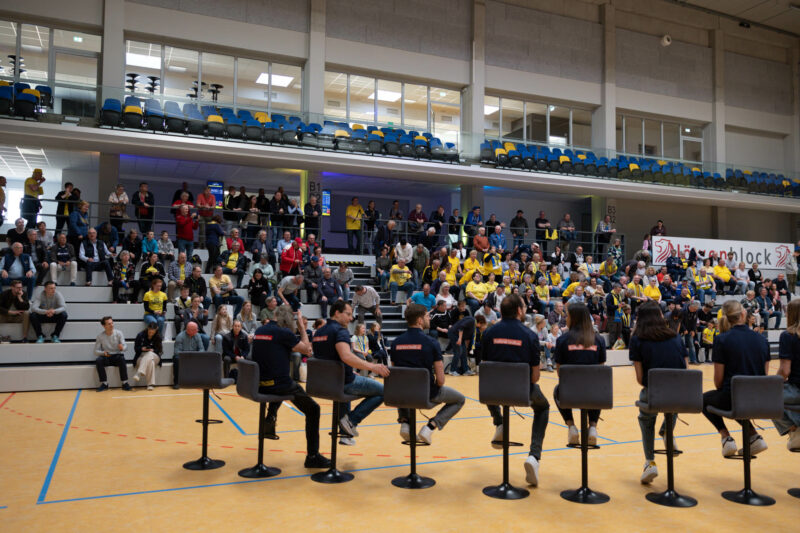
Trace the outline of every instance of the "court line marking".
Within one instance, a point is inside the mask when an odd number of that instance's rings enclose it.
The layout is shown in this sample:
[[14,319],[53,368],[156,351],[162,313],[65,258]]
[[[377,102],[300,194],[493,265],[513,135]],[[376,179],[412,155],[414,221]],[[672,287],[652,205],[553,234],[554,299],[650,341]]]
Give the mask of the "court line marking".
[[209,397],[212,402],[242,435],[248,435],[236,422],[222,407],[213,396],[214,395],[209,395]]
[[0,402],[0,408],[2,408],[11,398],[15,396],[16,392],[12,392],[1,404]]
[[82,391],[79,389],[76,394],[73,404],[66,422],[49,468],[42,487],[36,504],[44,503],[61,453],[74,416],[79,399]]

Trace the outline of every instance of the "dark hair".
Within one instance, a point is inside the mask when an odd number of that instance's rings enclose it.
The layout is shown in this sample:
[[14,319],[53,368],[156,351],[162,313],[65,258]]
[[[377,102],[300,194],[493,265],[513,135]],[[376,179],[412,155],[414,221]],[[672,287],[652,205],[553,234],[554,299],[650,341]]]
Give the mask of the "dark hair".
[[44,283],[44,287],[47,287],[51,285],[56,285],[56,283],[52,281],[48,281]]
[[71,182],[65,182],[64,184],[64,188],[69,187],[74,187],[73,183]]
[[513,319],[517,318],[519,309],[524,309],[525,306],[521,297],[517,294],[512,294],[504,298],[500,306],[501,315],[502,319]]
[[487,322],[485,316],[481,315],[477,315],[476,317],[475,315],[475,320],[476,324],[486,324]]
[[10,285],[11,286],[22,285],[22,281],[19,279],[13,279],[15,280],[11,280]]
[[158,325],[157,322],[149,322],[146,327],[146,329],[152,330],[156,330],[158,329]]
[[586,348],[596,345],[595,334],[592,323],[591,315],[586,305],[581,303],[575,303],[568,306],[567,311],[567,318],[569,330],[568,333],[571,344],[579,344]]
[[333,317],[335,314],[344,312],[349,304],[346,300],[342,299],[338,299],[331,307],[330,312],[330,317]]
[[657,303],[650,301],[643,304],[638,308],[636,326],[633,334],[642,340],[658,342],[669,340],[677,335],[674,329],[668,326],[659,306]]
[[103,316],[100,320],[101,325],[105,326],[107,321],[112,319],[112,317],[110,316]]
[[405,317],[408,327],[414,326],[420,318],[424,317],[428,310],[423,305],[412,303],[407,306],[405,313]]

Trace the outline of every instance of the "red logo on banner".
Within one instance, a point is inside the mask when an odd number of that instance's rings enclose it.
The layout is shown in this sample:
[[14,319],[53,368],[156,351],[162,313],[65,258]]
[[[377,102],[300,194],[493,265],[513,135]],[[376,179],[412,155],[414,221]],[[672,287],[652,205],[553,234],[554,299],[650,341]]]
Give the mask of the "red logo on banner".
[[672,249],[672,244],[670,240],[662,238],[654,242],[654,254],[656,263],[664,263],[669,256]]
[[791,251],[788,246],[784,245],[776,247],[775,251],[778,257],[778,259],[775,266],[782,268],[786,266],[787,262],[791,256]]

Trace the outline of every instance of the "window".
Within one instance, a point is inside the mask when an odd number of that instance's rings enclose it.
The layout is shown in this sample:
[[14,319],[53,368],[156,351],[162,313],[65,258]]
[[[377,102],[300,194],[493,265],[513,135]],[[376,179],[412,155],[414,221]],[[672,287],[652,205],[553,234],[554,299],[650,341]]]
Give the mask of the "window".
[[702,135],[702,126],[667,122],[653,119],[648,119],[632,116],[617,115],[617,151],[639,156],[696,162],[702,161],[703,142]]
[[486,95],[484,97],[484,132],[487,137],[494,138],[499,137],[500,125],[500,98]]
[[426,131],[428,128],[428,87],[424,85],[418,85],[405,83],[404,88],[403,115],[403,124],[405,128],[421,131]]
[[199,56],[197,51],[176,48],[171,46],[164,46],[164,67],[163,94],[168,97],[182,102],[195,101],[199,91],[197,86],[198,78],[198,60]]
[[[132,73],[139,74],[138,82],[135,86],[135,91],[137,94],[146,95],[150,94],[146,87],[153,87],[151,81],[147,76],[153,76],[159,82],[159,86],[155,93],[157,94],[161,92],[161,87],[162,63],[161,61],[162,49],[161,45],[132,41],[127,41],[126,44],[125,84],[129,78],[127,74]],[[130,94],[130,89],[126,91]]]
[[48,81],[48,72],[50,40],[50,29],[45,27],[33,25],[23,24],[21,32],[20,59],[25,64],[19,70],[20,74],[19,78],[21,82],[33,84],[46,84]]
[[227,107],[231,107],[234,102],[233,93],[234,95],[234,68],[235,60],[233,56],[220,55],[203,52],[202,56],[201,65],[202,89],[200,102],[204,105],[217,105]]
[[270,112],[280,112],[299,113],[302,108],[302,70],[300,67],[271,63],[271,91],[269,101]]
[[661,155],[661,128],[662,122],[654,120],[644,120],[645,135],[644,154],[646,156],[653,156],[657,157]]
[[527,116],[526,121],[526,140],[529,142],[547,143],[547,105],[533,102],[526,102],[526,109]]
[[369,77],[350,75],[350,91],[349,120],[353,122],[362,123],[374,123],[375,119],[375,101],[373,94],[375,91],[375,78]]
[[503,98],[500,100],[502,113],[501,136],[507,139],[523,141],[524,137],[523,110],[523,102],[516,100]]
[[[383,80],[378,80],[377,102],[378,112],[378,123],[389,125],[400,125],[402,122],[401,116],[402,98],[402,83]],[[374,99],[374,92],[370,95],[370,99]]]
[[625,141],[624,152],[631,154],[642,154],[643,137],[642,136],[642,119],[637,117],[630,117],[626,116],[624,119],[624,137]]
[[702,142],[695,140],[689,140],[684,138],[682,142],[683,151],[682,152],[682,159],[695,162],[699,162],[702,161]]
[[18,27],[17,23],[5,21],[0,21],[0,79],[2,79],[10,81],[14,79],[14,70],[9,56],[16,55],[16,47]]
[[325,85],[324,94],[325,101],[324,110],[325,116],[337,119],[347,119],[347,75],[342,73],[330,72],[325,72],[324,85]]
[[86,52],[101,53],[102,37],[69,30],[54,29],[53,36],[53,45],[58,48],[67,48]]
[[[262,83],[265,79],[260,76],[269,71],[269,62],[240,58],[239,57],[237,65],[237,86],[236,103],[239,108],[247,108],[254,111],[267,111],[268,89],[266,84]],[[233,87],[231,83],[230,88],[226,87],[232,94]],[[203,75],[205,80],[205,70]]]
[[616,151],[623,151],[624,149],[623,121],[622,115],[617,115],[615,129],[616,127]]
[[571,144],[570,135],[570,109],[566,107],[549,105],[549,133],[548,144],[567,145]]
[[579,109],[572,109],[572,143],[574,146],[585,147],[591,147],[591,134],[592,112],[590,111]]
[[485,122],[484,133],[488,138],[500,136],[503,140],[518,141],[525,143],[537,143],[567,146],[591,146],[591,130],[592,112],[588,110],[529,101],[525,102],[508,98],[485,96],[484,105]]
[[681,156],[680,151],[680,130],[678,124],[663,122],[663,157],[667,158],[680,159]]
[[460,91],[441,88],[430,87],[431,115],[431,133],[445,143],[450,142],[458,144],[460,128],[461,102],[461,95]]

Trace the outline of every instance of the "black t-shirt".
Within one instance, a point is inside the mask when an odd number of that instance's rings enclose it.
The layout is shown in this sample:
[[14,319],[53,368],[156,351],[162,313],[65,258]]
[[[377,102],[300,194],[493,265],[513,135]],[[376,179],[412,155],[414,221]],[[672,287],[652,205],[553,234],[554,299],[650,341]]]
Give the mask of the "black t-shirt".
[[765,365],[770,359],[768,342],[763,336],[751,330],[746,325],[736,325],[728,331],[717,336],[714,341],[712,361],[724,365],[724,380],[721,390],[730,390],[731,378],[738,375],[755,376],[765,376]]
[[433,366],[434,362],[443,360],[439,344],[427,335],[419,328],[411,328],[393,340],[391,347],[391,358],[394,366],[416,368],[424,368],[428,370],[431,380],[430,395],[431,399],[438,394],[440,388],[436,382]]
[[576,344],[572,335],[568,332],[557,339],[555,350],[554,359],[557,364],[564,365],[584,365],[601,364],[606,362],[606,347],[604,339],[595,334],[595,346],[584,347],[582,344]]
[[[318,358],[328,360],[341,361],[335,346],[339,343],[346,343],[350,348],[350,335],[348,330],[333,320],[329,320],[326,324],[315,332],[312,341],[313,355]],[[353,382],[355,376],[352,368],[345,364],[345,384]]]
[[481,357],[482,361],[517,362],[523,362],[531,366],[539,364],[540,351],[539,340],[534,332],[515,319],[502,319],[483,333],[481,341]]
[[800,385],[800,337],[787,331],[783,331],[779,338],[779,359],[791,360],[791,371],[787,381],[796,385]]
[[545,218],[536,218],[534,224],[536,231],[536,238],[540,240],[544,238],[545,232],[548,228],[539,226],[546,224],[550,221]]
[[448,333],[439,331],[435,328],[441,328],[448,329],[451,324],[450,317],[450,313],[445,311],[445,312],[440,313],[436,311],[433,311],[430,317],[430,324],[431,330],[436,332],[438,337],[443,338],[448,338]]
[[298,342],[294,333],[287,329],[280,327],[274,322],[270,321],[256,329],[251,349],[252,359],[259,364],[261,387],[270,387],[291,385],[293,381],[290,376],[290,356],[293,348]]
[[629,349],[629,357],[631,361],[638,361],[642,364],[643,374],[642,385],[647,388],[648,382],[648,371],[653,368],[680,369],[686,369],[685,357],[688,357],[688,352],[680,337],[676,336],[664,341],[655,341],[643,340],[634,335],[630,338]]

